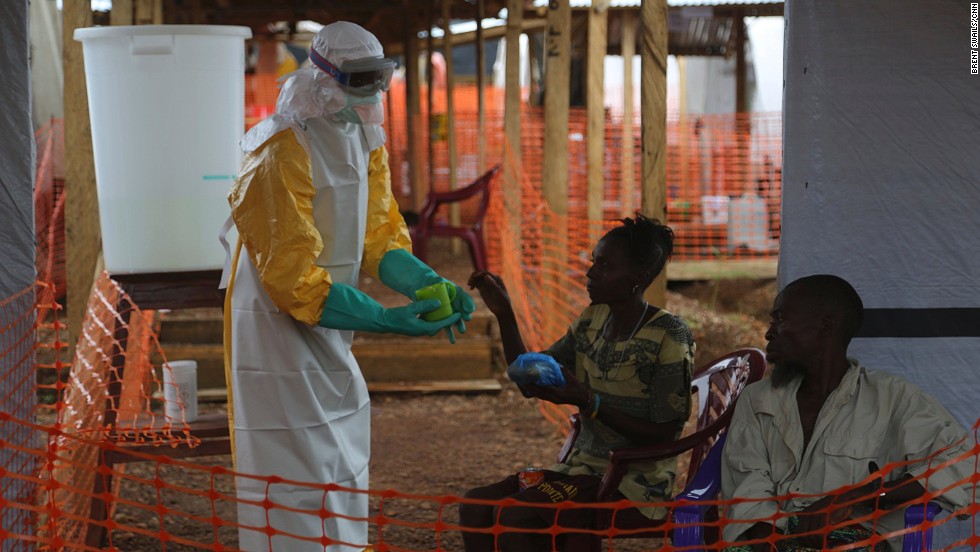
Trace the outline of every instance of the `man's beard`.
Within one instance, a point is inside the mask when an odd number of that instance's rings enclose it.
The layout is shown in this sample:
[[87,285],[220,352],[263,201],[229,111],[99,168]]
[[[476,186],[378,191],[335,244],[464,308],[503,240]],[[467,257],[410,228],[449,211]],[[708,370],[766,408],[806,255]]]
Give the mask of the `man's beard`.
[[793,381],[798,378],[802,378],[806,373],[806,369],[802,364],[794,362],[781,362],[774,366],[770,376],[773,387],[778,388],[783,386]]

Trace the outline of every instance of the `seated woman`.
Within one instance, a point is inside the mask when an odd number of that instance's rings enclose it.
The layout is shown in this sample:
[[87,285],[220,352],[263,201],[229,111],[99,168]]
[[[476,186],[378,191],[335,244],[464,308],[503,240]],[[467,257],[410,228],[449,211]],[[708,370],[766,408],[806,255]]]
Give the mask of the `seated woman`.
[[[522,490],[518,473],[493,484],[468,491],[465,498],[491,500],[512,498],[522,503],[595,502],[610,450],[666,442],[677,439],[691,410],[691,383],[695,346],[691,330],[681,319],[663,309],[644,302],[643,292],[661,272],[672,253],[674,235],[670,228],[638,214],[607,233],[595,247],[586,286],[592,302],[571,325],[566,335],[544,352],[560,365],[565,381],[563,386],[520,385],[525,396],[579,407],[583,428],[567,461],[548,468],[541,483]],[[559,516],[555,508],[524,506],[501,506],[465,503],[460,505],[460,524],[465,527],[488,528],[496,525],[521,528],[592,528],[595,509],[564,509]],[[504,284],[498,275],[482,271],[472,274],[468,285],[477,289],[497,319],[507,361],[512,364],[526,349]],[[612,500],[627,499],[640,502],[669,501],[674,482],[676,459],[631,466]],[[552,537],[546,533],[506,532],[496,542],[493,534],[463,531],[463,540],[467,552],[502,550],[552,550]],[[555,545],[560,550],[599,550],[599,539],[591,534],[568,532],[558,535]],[[667,516],[664,508],[621,509],[616,519],[640,516],[656,519]]]

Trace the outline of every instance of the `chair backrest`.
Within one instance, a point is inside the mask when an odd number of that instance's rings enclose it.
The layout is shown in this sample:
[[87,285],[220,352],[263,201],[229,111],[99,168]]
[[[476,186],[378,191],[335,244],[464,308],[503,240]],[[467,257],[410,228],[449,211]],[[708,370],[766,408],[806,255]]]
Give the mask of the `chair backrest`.
[[699,443],[693,447],[688,474],[688,480],[693,477],[721,431],[727,427],[734,412],[735,401],[748,384],[761,380],[767,367],[765,355],[760,349],[747,348],[734,351],[703,365],[695,372],[692,382],[692,392],[696,393],[698,413],[695,432],[689,437]]
[[435,219],[435,215],[440,205],[463,201],[481,193],[479,200],[473,226],[478,226],[482,225],[489,203],[490,196],[489,191],[491,183],[503,165],[497,164],[471,183],[461,188],[445,192],[430,192],[427,196],[426,202],[419,215],[419,225],[427,230],[431,227]]

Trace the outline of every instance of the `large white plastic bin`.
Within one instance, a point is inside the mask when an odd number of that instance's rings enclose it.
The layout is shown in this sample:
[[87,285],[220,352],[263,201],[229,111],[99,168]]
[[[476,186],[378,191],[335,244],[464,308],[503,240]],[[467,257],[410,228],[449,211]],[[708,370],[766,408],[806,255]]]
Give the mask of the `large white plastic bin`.
[[75,30],[74,39],[82,42],[91,121],[105,267],[109,273],[146,273],[221,269],[226,256],[217,236],[229,210],[226,197],[242,157],[238,143],[244,132],[244,40],[252,35],[247,27],[195,25],[151,25],[83,28]]

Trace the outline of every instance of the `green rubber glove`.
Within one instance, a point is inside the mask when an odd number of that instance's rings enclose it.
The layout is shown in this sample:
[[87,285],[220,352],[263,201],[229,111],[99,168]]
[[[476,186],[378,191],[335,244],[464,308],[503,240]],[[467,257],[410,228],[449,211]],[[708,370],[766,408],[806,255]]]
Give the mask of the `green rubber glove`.
[[333,284],[327,297],[319,325],[328,328],[343,330],[358,330],[379,333],[393,333],[412,336],[435,335],[459,321],[461,315],[457,312],[442,320],[430,322],[418,318],[419,314],[439,308],[439,301],[434,299],[414,302],[404,307],[386,308],[360,290],[344,284]]
[[[405,249],[395,249],[385,254],[379,265],[379,275],[382,282],[389,287],[415,301],[415,291],[426,286],[447,280],[439,276],[434,270]],[[456,296],[452,303],[453,312],[461,314],[461,319],[457,326],[461,333],[465,333],[465,325],[462,321],[471,319],[475,306],[474,299],[461,287],[451,282],[456,287]]]

